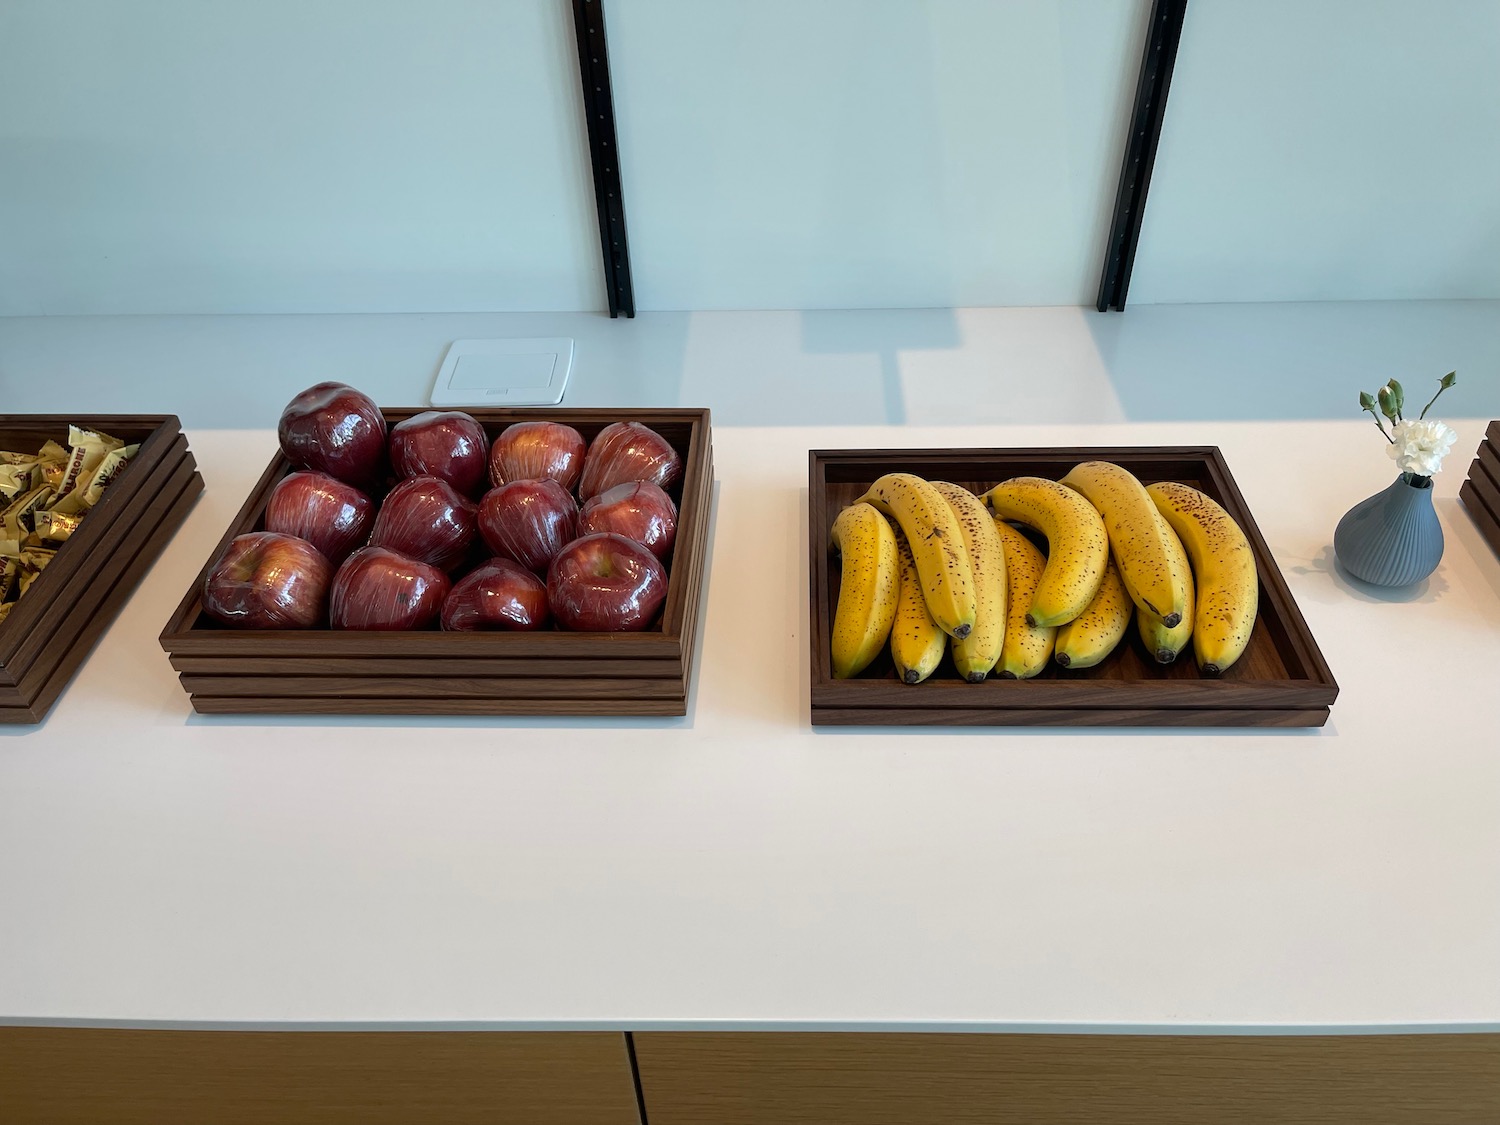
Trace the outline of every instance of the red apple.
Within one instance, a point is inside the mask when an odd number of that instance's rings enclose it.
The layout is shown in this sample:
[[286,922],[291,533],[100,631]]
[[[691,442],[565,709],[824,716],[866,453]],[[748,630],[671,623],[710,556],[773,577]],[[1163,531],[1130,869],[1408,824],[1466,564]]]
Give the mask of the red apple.
[[647,481],[622,483],[588,499],[581,507],[577,531],[581,535],[597,532],[615,532],[642,544],[664,561],[669,557],[675,540],[677,513],[673,501],[659,486]]
[[571,494],[554,479],[512,481],[491,490],[480,503],[478,519],[479,529],[485,541],[496,554],[513,559],[533,571],[543,571],[562,548],[576,537],[578,507]]
[[555,558],[548,572],[547,591],[552,614],[563,628],[590,631],[644,630],[655,618],[668,592],[667,573],[655,556],[641,544],[614,533],[594,533],[571,542]]
[[386,548],[370,546],[358,550],[347,559],[333,577],[329,599],[329,617],[332,628],[347,630],[411,630],[427,628],[437,617],[450,587],[449,579],[441,569]]
[[601,430],[589,447],[578,491],[581,500],[586,500],[618,484],[633,481],[649,481],[665,489],[682,474],[683,464],[680,455],[662,436],[643,424],[634,421],[613,423]]
[[427,475],[443,478],[464,496],[473,496],[480,488],[486,474],[488,438],[481,424],[467,413],[456,411],[426,411],[398,423],[390,431],[389,450],[392,467],[397,476],[404,478]]
[[308,541],[290,535],[266,531],[244,534],[235,538],[206,577],[202,597],[202,608],[209,617],[227,625],[255,629],[306,629],[320,623],[324,616],[333,569],[328,560]]
[[416,560],[451,570],[465,558],[476,531],[476,506],[444,480],[431,476],[419,476],[400,481],[387,495],[375,519],[368,545],[388,548]]
[[468,574],[455,585],[444,600],[441,613],[441,628],[452,631],[495,630],[534,630],[543,627],[549,619],[546,586],[536,575],[510,559],[494,558]]
[[278,482],[271,494],[265,512],[266,530],[296,536],[311,542],[335,567],[367,538],[376,512],[375,502],[360,490],[323,472],[305,470],[291,473]]
[[512,481],[530,479],[553,479],[570,492],[576,487],[583,468],[587,445],[580,433],[570,426],[550,421],[514,423],[501,433],[490,450],[489,467],[491,483],[498,486]]
[[372,399],[354,388],[339,382],[323,382],[304,390],[290,401],[279,418],[278,435],[282,450],[295,465],[325,472],[341,480],[360,485],[369,483],[379,475],[384,462],[387,430],[384,416]]

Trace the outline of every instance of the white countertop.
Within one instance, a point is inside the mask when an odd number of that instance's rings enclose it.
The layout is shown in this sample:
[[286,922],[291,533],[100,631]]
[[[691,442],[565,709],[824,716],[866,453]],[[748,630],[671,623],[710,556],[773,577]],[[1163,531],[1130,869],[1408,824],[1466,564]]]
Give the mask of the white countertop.
[[[1282,1031],[1500,1028],[1500,762],[1494,669],[1500,665],[1500,565],[1454,498],[1484,426],[1468,420],[1435,494],[1448,545],[1441,569],[1421,587],[1393,595],[1354,585],[1332,568],[1330,542],[1337,517],[1394,476],[1369,422],[1177,423],[955,428],[715,428],[716,490],[703,644],[687,718],[676,721],[196,718],[155,638],[275,447],[272,433],[189,429],[209,490],[41,728],[0,728],[0,1021],[262,1027],[801,1027]],[[1328,727],[1314,731],[812,730],[807,717],[806,449],[823,447],[1161,443],[1219,443],[1342,688]]]

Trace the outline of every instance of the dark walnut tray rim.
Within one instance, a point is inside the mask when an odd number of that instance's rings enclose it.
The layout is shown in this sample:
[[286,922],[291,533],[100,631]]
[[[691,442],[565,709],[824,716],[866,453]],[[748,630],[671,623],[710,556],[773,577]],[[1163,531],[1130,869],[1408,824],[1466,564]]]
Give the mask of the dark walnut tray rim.
[[[160,640],[196,709],[203,713],[587,715],[685,715],[698,634],[712,489],[711,413],[705,408],[496,408],[467,410],[485,427],[490,440],[513,422],[547,420],[573,425],[590,441],[606,424],[637,420],[659,431],[684,458],[684,474],[670,491],[679,506],[679,530],[669,571],[668,595],[660,619],[652,629],[637,633],[573,633],[550,629],[532,633],[346,632],[325,629],[272,631],[231,629],[212,623],[201,612],[201,586],[209,569],[235,535],[260,528],[271,490],[293,467],[278,451],[164,627]],[[389,426],[431,408],[381,408]]]
[[53,414],[49,415],[0,415],[0,449],[34,450],[49,438],[65,444],[70,423],[97,429],[141,447],[92,510],[0,626],[0,724],[38,724],[44,719],[188,514],[204,486],[177,416],[162,414]]
[[[811,714],[813,725],[1096,726],[1319,726],[1325,723],[1339,688],[1217,446],[1081,446],[1028,448],[811,450],[809,456],[809,581]],[[1131,470],[1147,483],[1168,478],[1192,484],[1217,499],[1242,526],[1254,552],[1261,581],[1259,617],[1247,656],[1220,679],[1200,675],[1188,653],[1173,666],[1159,667],[1140,649],[1133,625],[1120,650],[1095,669],[1073,671],[1050,667],[1040,678],[1024,681],[994,679],[973,685],[958,679],[948,661],[923,685],[904,685],[896,679],[887,654],[854,680],[832,678],[829,638],[838,582],[838,564],[827,545],[836,512],[883,472],[905,471],[978,488],[1021,474],[1058,478],[1082,460],[1110,460]]]

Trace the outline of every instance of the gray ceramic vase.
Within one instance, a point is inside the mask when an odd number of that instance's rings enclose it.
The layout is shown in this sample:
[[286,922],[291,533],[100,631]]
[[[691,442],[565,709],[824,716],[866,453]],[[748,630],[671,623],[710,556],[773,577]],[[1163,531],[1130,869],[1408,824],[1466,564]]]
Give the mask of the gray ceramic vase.
[[1436,569],[1444,551],[1443,532],[1433,507],[1431,477],[1410,478],[1402,473],[1389,487],[1351,508],[1338,523],[1333,543],[1337,560],[1352,575],[1371,584],[1392,587],[1408,586],[1425,578]]

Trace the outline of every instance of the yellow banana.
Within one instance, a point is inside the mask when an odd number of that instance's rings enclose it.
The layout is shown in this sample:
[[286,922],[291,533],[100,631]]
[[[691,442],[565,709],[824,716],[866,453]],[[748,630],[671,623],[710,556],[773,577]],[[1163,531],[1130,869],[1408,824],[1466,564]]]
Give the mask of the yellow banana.
[[903,534],[896,534],[899,561],[900,577],[897,607],[890,635],[890,650],[898,677],[906,684],[919,683],[929,677],[938,667],[947,648],[949,637],[936,625],[928,611],[911,550]]
[[1006,626],[1006,573],[1004,551],[991,514],[972,492],[947,482],[931,482],[934,489],[948,502],[956,517],[970,558],[976,598],[976,618],[971,632],[961,640],[955,639],[951,646],[955,665],[959,673],[971,683],[982,682],[999,660]]
[[1061,667],[1081,669],[1095,666],[1111,653],[1128,630],[1134,608],[1112,559],[1107,564],[1105,574],[1098,593],[1080,616],[1060,627],[1056,635],[1054,658]]
[[1008,607],[1006,629],[998,668],[1001,678],[1022,679],[1033,677],[1042,671],[1052,655],[1057,627],[1040,627],[1030,624],[1026,610],[1032,602],[1034,594],[1043,577],[1046,561],[1041,552],[1020,532],[998,519],[994,522],[1005,553],[1008,593]]
[[1258,606],[1258,576],[1253,552],[1241,528],[1218,503],[1192,487],[1172,481],[1150,485],[1147,491],[1168,524],[1177,533],[1189,557],[1196,580],[1196,606],[1193,637],[1194,655],[1202,671],[1219,675],[1240,658],[1251,637]]
[[1153,518],[1154,506],[1140,482],[1126,470],[1109,462],[1089,461],[1075,466],[1060,482],[1085,496],[1101,514],[1122,579],[1134,602],[1160,616],[1169,627],[1181,622],[1184,607],[1172,582],[1168,548],[1159,522]]
[[1181,622],[1176,627],[1168,627],[1159,616],[1144,608],[1137,607],[1137,621],[1139,633],[1148,650],[1159,663],[1167,664],[1175,661],[1192,636],[1195,612],[1195,603],[1193,578],[1188,559],[1180,539],[1166,522],[1162,520],[1167,537],[1174,586],[1181,586],[1184,608]]
[[831,637],[833,676],[840,679],[851,678],[868,666],[886,644],[896,612],[899,576],[899,563],[895,535],[885,517],[868,504],[857,503],[841,511],[832,526],[831,541],[841,554],[841,583]]
[[1038,477],[1017,477],[995,486],[981,498],[998,518],[1015,520],[1037,529],[1047,538],[1049,546],[1046,567],[1034,596],[1023,609],[1023,621],[1037,627],[1061,625],[1081,614],[1097,594],[1108,558],[1108,539],[1099,513],[1077,493],[1051,480]]
[[908,473],[892,473],[881,476],[857,502],[869,503],[899,524],[910,544],[928,608],[933,619],[946,634],[961,639],[971,632],[976,618],[976,602],[971,565],[959,524],[946,500],[923,479]]

